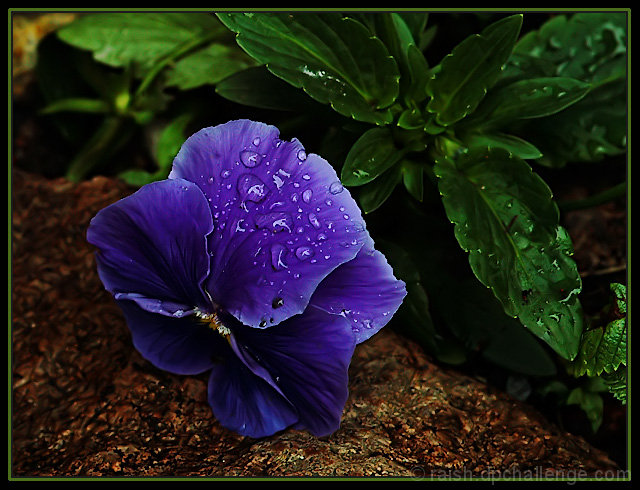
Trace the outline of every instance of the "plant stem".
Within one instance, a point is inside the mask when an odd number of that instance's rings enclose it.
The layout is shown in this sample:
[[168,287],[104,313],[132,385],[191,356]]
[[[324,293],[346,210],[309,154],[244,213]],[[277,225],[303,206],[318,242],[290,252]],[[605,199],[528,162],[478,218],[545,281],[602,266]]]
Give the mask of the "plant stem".
[[118,135],[125,121],[124,117],[108,116],[103,122],[96,132],[80,151],[73,160],[70,165],[66,175],[67,179],[77,182],[85,178],[88,173],[114,151],[114,148],[119,145],[113,143]]
[[144,78],[134,94],[134,99],[141,95],[153,82],[162,71],[166,67],[188,53],[208,43],[213,39],[219,36],[219,32],[215,30],[199,37],[189,40],[178,46],[164,58],[154,65]]
[[626,194],[627,183],[623,182],[612,187],[604,191],[584,199],[560,202],[558,205],[563,212],[585,209],[597,206],[613,200]]

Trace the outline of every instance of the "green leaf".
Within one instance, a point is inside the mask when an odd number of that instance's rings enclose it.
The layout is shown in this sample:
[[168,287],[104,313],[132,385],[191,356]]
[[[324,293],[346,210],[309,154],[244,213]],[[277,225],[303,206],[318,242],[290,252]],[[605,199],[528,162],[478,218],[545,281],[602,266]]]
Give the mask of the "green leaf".
[[92,51],[95,59],[103,63],[116,67],[123,67],[133,63],[145,73],[158,61],[168,55],[178,47],[192,41],[196,37],[210,34],[215,32],[221,35],[226,32],[214,16],[206,13],[190,13],[132,12],[130,13],[97,13],[84,16],[58,31],[58,36],[66,42],[78,48]]
[[69,98],[65,99],[60,99],[52,102],[40,111],[44,114],[52,114],[60,112],[103,113],[108,113],[111,109],[108,103],[103,100],[98,99],[78,98]]
[[363,134],[355,143],[347,155],[341,174],[341,181],[346,186],[359,186],[370,182],[390,168],[403,156],[403,152],[396,147],[390,130],[386,128],[372,128]]
[[526,123],[518,132],[539,147],[545,155],[538,163],[552,167],[560,167],[569,162],[597,162],[608,156],[620,154],[625,151],[627,136],[627,99],[626,94],[627,48],[627,14],[623,12],[595,13],[577,13],[570,17],[555,16],[538,30],[530,32],[517,43],[512,56],[503,73],[503,79],[509,80],[536,77],[569,77],[589,83],[594,87],[582,100],[565,110],[546,119],[543,124],[536,122]]
[[531,376],[554,376],[557,372],[555,363],[535,338],[515,321],[505,316],[503,328],[492,336],[482,351],[483,357],[495,364],[509,370]]
[[501,133],[467,133],[461,137],[467,147],[472,149],[481,148],[501,148],[509,152],[522,159],[537,159],[542,157],[542,153],[532,144],[518,137]]
[[572,359],[577,355],[583,321],[582,311],[576,295],[581,291],[581,281],[575,264],[570,257],[572,250],[571,242],[565,230],[558,226],[559,213],[547,186],[524,161],[501,149],[464,151],[455,162],[447,158],[438,161],[434,170],[439,180],[438,184],[448,218],[455,224],[455,235],[461,247],[469,253],[469,262],[476,277],[494,292],[507,314],[519,318],[523,324],[565,358]]
[[402,177],[404,185],[410,195],[420,202],[422,202],[424,194],[424,165],[408,160],[403,160],[400,165],[402,173]]
[[[550,76],[574,78],[597,85],[612,79],[625,77],[626,70],[627,18],[625,12],[594,13],[577,13],[569,18],[563,15],[553,17],[538,30],[529,32],[515,46],[514,55],[540,61],[526,65],[529,70],[534,67],[539,71],[544,70],[546,74],[533,76]],[[505,75],[509,74],[510,69],[508,65]]]
[[160,134],[154,149],[154,156],[158,169],[154,172],[148,172],[141,170],[133,170],[125,171],[117,176],[131,185],[140,186],[159,180],[166,179],[173,161],[185,140],[187,127],[193,119],[194,113],[188,112],[177,117],[166,125]]
[[298,88],[302,88],[317,101],[330,104],[338,113],[362,121],[383,125],[392,121],[392,114],[387,108],[396,100],[399,88],[399,76],[398,67],[382,42],[377,37],[372,37],[368,29],[354,19],[341,17],[339,13],[314,14],[302,13],[221,13],[217,16],[230,29],[237,33],[237,42],[247,53],[259,62],[265,64],[272,73]]
[[627,368],[622,368],[610,374],[603,374],[601,376],[609,391],[617,400],[621,401],[623,405],[626,404],[628,387],[627,386]]
[[427,87],[431,76],[428,64],[422,52],[414,45],[407,46],[407,53],[408,75],[410,83],[406,90],[406,99],[414,104],[422,102],[427,98]]
[[603,409],[604,405],[600,393],[588,391],[580,387],[577,387],[570,392],[567,399],[567,405],[577,404],[585,412],[591,424],[591,427],[594,433],[599,429],[603,419]]
[[223,97],[237,103],[262,109],[292,111],[308,107],[314,104],[319,106],[301,90],[297,89],[269,72],[266,68],[262,67],[253,67],[234,74],[223,80],[216,85],[216,92]]
[[169,70],[166,81],[166,86],[176,86],[182,90],[192,89],[207,84],[213,85],[233,74],[243,70],[255,63],[237,48],[215,43],[209,45],[178,60]]
[[405,109],[400,115],[397,122],[397,126],[406,129],[410,130],[415,129],[419,129],[424,127],[425,123],[422,112],[418,109]]
[[402,178],[400,166],[396,165],[384,173],[381,178],[377,179],[363,187],[359,199],[362,210],[366,213],[371,213],[380,207],[391,195],[393,191],[400,182]]
[[[431,203],[425,206],[416,206],[414,202],[407,200],[398,200],[389,214],[373,215],[368,224],[379,245],[393,266],[394,273],[407,284],[408,295],[403,304],[418,298],[418,292],[413,299],[409,283],[418,281],[430,303],[429,310],[437,334],[435,346],[424,344],[429,352],[441,359],[444,349],[444,340],[449,346],[450,355],[466,351],[472,358],[479,354],[492,363],[515,372],[528,375],[547,376],[555,374],[555,364],[548,349],[516,320],[506,315],[500,303],[489,289],[482,286],[470,271],[466,254],[458,247],[442,208]],[[408,324],[407,329],[418,322],[418,318],[403,318]],[[379,238],[381,233],[388,240],[381,243]],[[390,217],[393,221],[393,227],[389,224]],[[391,239],[394,246],[388,246]]]
[[517,120],[538,118],[548,116],[559,112],[580,100],[589,92],[590,85],[575,79],[556,77],[521,80],[491,91],[485,98],[469,120],[468,124],[485,127],[500,128],[507,126]]
[[621,365],[627,366],[627,334],[626,311],[626,288],[619,284],[612,284],[611,288],[616,296],[616,301],[609,314],[613,319],[603,327],[588,330],[583,333],[579,354],[575,361],[575,375],[580,376],[586,374],[590,376],[597,376],[605,373],[610,374],[617,370]]
[[441,68],[428,85],[429,94],[432,98],[427,107],[428,111],[436,114],[438,123],[445,126],[453,124],[475,110],[487,91],[500,76],[502,66],[508,59],[519,33],[522,23],[522,15],[515,15],[500,20],[485,28],[481,34],[470,36],[457,46],[441,63]]
[[627,140],[627,110],[626,81],[617,80],[595,88],[581,100],[567,109],[540,122],[528,123],[519,128],[518,132],[534,143],[545,155],[538,163],[552,167],[560,167],[569,162],[597,162],[608,156],[621,154],[625,152]]
[[429,12],[400,12],[394,15],[400,16],[408,28],[414,40],[419,40],[424,33],[428,20],[429,16]]

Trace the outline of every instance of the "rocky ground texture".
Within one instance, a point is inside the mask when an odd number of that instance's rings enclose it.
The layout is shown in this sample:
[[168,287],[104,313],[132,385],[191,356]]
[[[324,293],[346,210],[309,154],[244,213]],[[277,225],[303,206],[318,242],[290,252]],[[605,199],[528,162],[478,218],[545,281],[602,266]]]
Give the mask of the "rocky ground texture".
[[123,317],[97,276],[92,249],[84,238],[90,218],[101,208],[133,191],[120,181],[99,177],[77,185],[62,179],[50,180],[17,171],[13,174],[12,237],[12,476],[388,476],[413,478],[459,476],[585,476],[617,468],[607,455],[546,420],[539,412],[476,379],[432,362],[417,345],[387,329],[357,348],[350,370],[350,394],[339,431],[322,440],[303,432],[288,431],[260,440],[246,439],[219,426],[206,402],[206,377],[175,376],[156,369],[134,350]]

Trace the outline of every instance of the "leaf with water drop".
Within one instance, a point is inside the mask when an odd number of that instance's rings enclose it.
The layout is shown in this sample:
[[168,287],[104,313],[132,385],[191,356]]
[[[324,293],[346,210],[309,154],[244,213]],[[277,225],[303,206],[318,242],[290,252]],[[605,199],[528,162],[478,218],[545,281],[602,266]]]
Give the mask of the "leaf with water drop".
[[517,120],[545,117],[559,112],[580,100],[587,94],[591,86],[587,83],[572,78],[554,77],[546,77],[518,81],[489,92],[472,116],[464,123],[487,128],[505,128]]
[[507,61],[518,36],[522,23],[522,15],[514,15],[500,20],[485,28],[481,34],[470,36],[457,46],[453,50],[442,62],[439,69],[427,87],[428,93],[432,97],[427,107],[428,111],[435,114],[440,125],[448,126],[460,120],[475,110],[487,91],[500,76],[502,65]]
[[539,147],[545,155],[538,163],[558,168],[568,162],[589,162],[602,160],[605,156],[621,154],[625,151],[627,136],[627,43],[627,14],[623,12],[584,12],[568,16],[560,15],[554,17],[537,30],[530,32],[521,38],[504,70],[502,77],[503,82],[538,77],[569,77],[590,83],[593,88],[583,99],[563,111],[544,120],[524,124],[518,132]]
[[615,296],[613,303],[603,315],[612,319],[603,326],[586,330],[583,335],[579,354],[575,362],[575,375],[580,376],[586,374],[590,376],[598,376],[604,373],[610,374],[617,370],[622,365],[627,366],[627,333],[626,310],[626,289],[623,285],[615,283],[611,285],[611,289]]
[[390,168],[404,155],[403,151],[397,148],[394,142],[391,131],[386,128],[372,128],[363,134],[352,147],[347,155],[341,174],[341,181],[346,186],[359,186],[370,182]]
[[230,29],[237,34],[237,42],[248,54],[261,63],[265,64],[272,73],[298,88],[302,89],[319,102],[329,104],[339,113],[357,120],[383,125],[391,122],[392,116],[388,108],[397,98],[399,87],[399,73],[396,63],[380,40],[372,36],[366,27],[355,20],[336,13],[315,14],[307,13],[233,13],[218,13],[219,19]]
[[558,226],[559,214],[549,188],[531,169],[527,163],[501,149],[478,149],[462,153],[455,161],[447,158],[438,161],[435,170],[446,213],[450,221],[455,224],[454,232],[460,246],[469,253],[469,262],[476,277],[496,295],[507,314],[519,318],[523,324],[565,358],[572,359],[577,355],[583,324],[583,315],[577,296],[581,289],[581,282],[575,262],[571,259],[572,249],[571,241],[565,230]]
[[491,132],[487,133],[479,132],[474,132],[470,133],[462,133],[461,138],[467,147],[472,149],[477,148],[501,148],[509,152],[522,159],[537,159],[542,157],[542,153],[532,144],[518,137],[498,132]]

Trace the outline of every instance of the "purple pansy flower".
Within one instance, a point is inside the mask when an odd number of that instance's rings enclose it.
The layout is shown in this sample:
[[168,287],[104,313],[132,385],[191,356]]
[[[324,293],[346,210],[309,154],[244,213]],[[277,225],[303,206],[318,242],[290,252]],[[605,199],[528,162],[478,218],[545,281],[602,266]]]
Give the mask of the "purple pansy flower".
[[258,438],[290,427],[308,430],[319,437],[337,430],[347,396],[348,368],[355,345],[371,337],[387,323],[407,294],[403,283],[396,279],[384,256],[375,249],[356,203],[340,183],[333,168],[318,155],[308,154],[297,140],[281,141],[277,128],[245,119],[198,131],[185,142],[174,161],[168,180],[152,183],[101,211],[92,219],[87,240],[98,248],[97,261],[100,278],[123,310],[137,350],[157,367],[178,374],[195,374],[210,371],[208,395],[213,412],[221,424],[241,434]]

